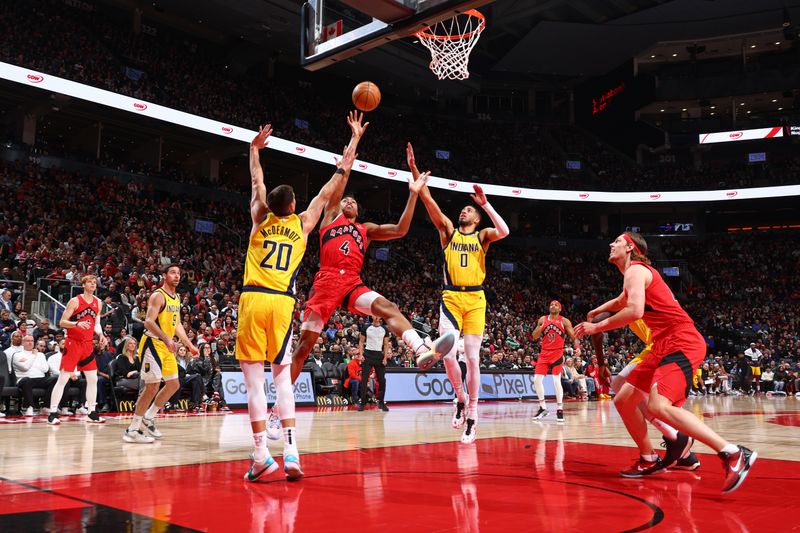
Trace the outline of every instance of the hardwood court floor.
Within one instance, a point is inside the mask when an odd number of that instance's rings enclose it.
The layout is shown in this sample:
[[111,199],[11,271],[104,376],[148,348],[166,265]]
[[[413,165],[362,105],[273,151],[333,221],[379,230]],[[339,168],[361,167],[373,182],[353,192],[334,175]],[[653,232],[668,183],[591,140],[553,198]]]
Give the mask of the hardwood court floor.
[[[449,429],[450,404],[392,405],[392,412],[302,409],[298,414],[299,441],[306,478],[293,484],[285,481],[280,471],[257,485],[243,482],[251,440],[247,413],[164,417],[157,422],[165,437],[153,445],[125,444],[120,438],[128,418],[113,419],[97,427],[72,418],[55,428],[36,420],[13,419],[0,423],[0,531],[81,531],[104,531],[199,530],[222,531],[626,531],[763,531],[800,530],[800,429],[800,400],[775,398],[725,398],[692,399],[686,407],[729,439],[757,450],[760,456],[745,484],[735,494],[724,496],[719,491],[722,481],[719,460],[700,444],[694,446],[703,464],[697,472],[673,472],[638,480],[624,480],[616,474],[637,456],[611,402],[566,403],[567,424],[558,427],[553,418],[533,423],[534,402],[482,403],[477,442],[472,446],[458,443],[460,433]],[[270,447],[280,464],[281,444]]]

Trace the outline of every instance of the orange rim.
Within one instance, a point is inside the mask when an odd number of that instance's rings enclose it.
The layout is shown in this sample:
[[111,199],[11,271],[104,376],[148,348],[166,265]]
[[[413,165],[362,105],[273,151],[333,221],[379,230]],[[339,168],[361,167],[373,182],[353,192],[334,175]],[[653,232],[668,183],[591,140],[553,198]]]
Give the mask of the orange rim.
[[431,27],[430,26],[413,34],[419,38],[438,40],[448,40],[453,41],[466,39],[471,37],[477,33],[481,33],[486,25],[485,16],[477,10],[471,9],[460,14],[464,15],[468,15],[476,18],[480,20],[478,27],[467,33],[449,36],[450,35],[436,35],[430,32]]

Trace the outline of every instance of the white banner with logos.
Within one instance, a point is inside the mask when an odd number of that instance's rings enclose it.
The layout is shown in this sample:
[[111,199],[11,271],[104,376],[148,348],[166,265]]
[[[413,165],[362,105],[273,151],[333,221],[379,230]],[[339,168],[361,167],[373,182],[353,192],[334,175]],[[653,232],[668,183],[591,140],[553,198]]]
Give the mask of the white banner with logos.
[[[257,132],[173,109],[163,106],[10,64],[0,62],[0,78],[25,85],[55,92],[200,131],[249,143]],[[486,184],[481,184],[487,195],[540,200],[615,203],[652,203],[736,200],[793,196],[800,196],[800,185],[753,188],[730,190],[625,192],[582,191],[537,189]],[[272,136],[268,148],[312,160],[333,165],[339,154]],[[386,167],[356,159],[353,170],[380,178],[406,183],[411,178],[408,171]],[[473,193],[473,183],[431,176],[427,182],[431,187],[467,193]]]
[[[239,371],[222,372],[222,384],[226,402],[232,405],[247,405],[247,393],[245,384],[243,378],[243,373]],[[297,381],[294,385],[294,391],[295,401],[297,405],[315,405],[316,403],[312,377],[310,372],[303,371],[300,375]],[[275,388],[271,371],[267,370],[265,373],[265,391],[268,403],[274,403],[276,398]]]
[[783,126],[775,126],[775,127],[751,129],[726,131],[722,132],[704,133],[699,134],[699,144],[705,144],[731,142],[775,138],[783,137]]
[[[402,402],[409,401],[421,401],[452,400],[455,396],[452,384],[445,373],[386,372],[386,401]],[[534,373],[487,373],[481,375],[481,384],[480,397],[482,400],[532,398],[536,397],[533,381]],[[546,377],[544,383],[546,396],[554,396],[554,389],[551,377]]]

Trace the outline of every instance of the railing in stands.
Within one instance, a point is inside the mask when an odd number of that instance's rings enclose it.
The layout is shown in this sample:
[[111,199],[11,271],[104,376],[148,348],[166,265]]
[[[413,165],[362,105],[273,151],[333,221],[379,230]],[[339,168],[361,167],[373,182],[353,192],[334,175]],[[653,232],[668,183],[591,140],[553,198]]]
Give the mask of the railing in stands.
[[49,320],[50,324],[57,325],[66,307],[66,306],[46,292],[42,290],[39,290],[37,301],[34,304],[33,312],[36,314]]
[[62,278],[57,278],[41,277],[36,280],[36,287],[41,291],[43,291],[57,301],[64,305],[74,296],[83,290],[80,285],[74,284],[70,281]]

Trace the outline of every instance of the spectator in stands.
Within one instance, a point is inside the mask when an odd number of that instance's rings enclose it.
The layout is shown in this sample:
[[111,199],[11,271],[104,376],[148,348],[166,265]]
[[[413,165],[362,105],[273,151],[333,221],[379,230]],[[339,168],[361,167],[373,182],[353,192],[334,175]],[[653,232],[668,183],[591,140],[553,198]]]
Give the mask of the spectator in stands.
[[363,359],[362,355],[356,352],[357,353],[351,353],[351,358],[347,365],[347,371],[348,375],[344,383],[344,388],[350,392],[352,405],[357,405],[360,401],[360,389],[362,376],[361,363]]
[[176,393],[179,397],[182,388],[190,390],[190,398],[188,407],[190,411],[198,411],[202,402],[203,391],[204,387],[203,374],[208,371],[197,361],[197,357],[190,354],[185,346],[179,345],[176,355],[179,367],[185,372],[182,372],[181,389]]
[[566,359],[566,363],[563,368],[561,376],[561,381],[565,394],[566,398],[578,398],[578,391],[577,372],[575,371],[573,359],[571,357]]
[[22,344],[23,336],[22,332],[18,330],[14,330],[11,334],[11,340],[10,345],[4,352],[6,356],[8,367],[10,373],[13,369],[12,362],[15,354],[23,350],[24,349]]
[[114,359],[115,355],[110,349],[110,344],[107,344],[105,350],[101,349],[100,344],[98,339],[94,339],[94,354],[98,369],[97,401],[101,412],[108,412],[111,406],[110,404],[109,389],[111,382],[109,372],[109,363]]
[[784,364],[779,365],[777,370],[774,374],[774,378],[775,392],[781,392],[785,393],[786,383],[789,379],[789,375]]
[[53,340],[55,330],[51,329],[50,326],[49,320],[45,319],[42,319],[32,333],[37,342],[41,337],[45,337],[48,340]]
[[134,338],[128,337],[123,347],[122,351],[116,358],[114,362],[115,380],[117,386],[122,387],[131,391],[138,392],[140,387],[140,380],[141,362],[138,356],[138,344]]
[[14,303],[12,300],[12,292],[6,289],[2,290],[2,294],[0,297],[0,309],[9,311],[10,312],[14,310]]
[[23,407],[27,405],[23,416],[30,417],[34,416],[34,403],[33,388],[41,388],[45,390],[45,405],[49,405],[51,392],[56,382],[56,377],[48,377],[49,367],[43,353],[36,351],[33,336],[27,333],[22,340],[22,350],[13,355],[13,368],[17,378],[17,385],[23,397]]
[[751,390],[752,372],[749,361],[745,357],[745,353],[739,352],[735,367],[733,368],[734,382],[734,388],[746,394],[749,394],[754,391]]
[[775,373],[771,367],[767,366],[761,373],[761,383],[763,392],[769,392],[773,391],[773,382]]
[[10,311],[6,309],[2,309],[0,312],[0,350],[4,350],[10,346],[12,332],[16,330],[16,324],[10,317]]

